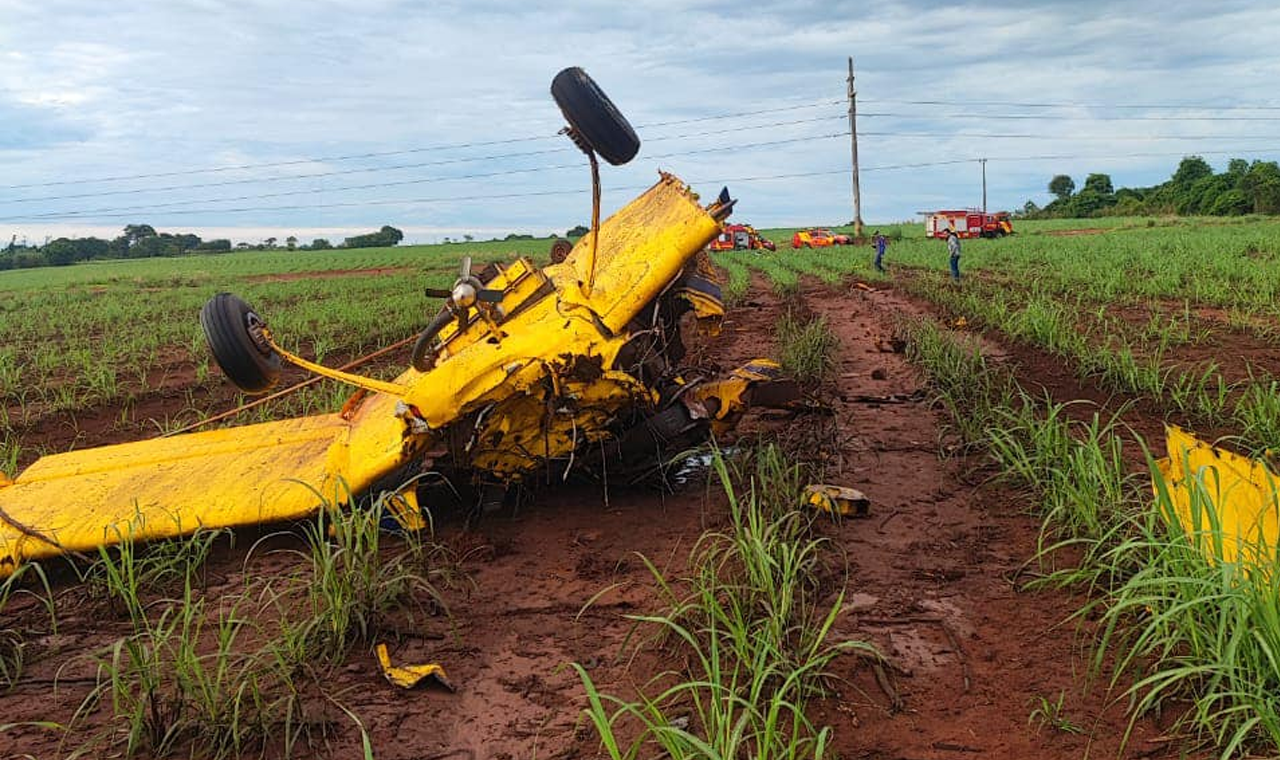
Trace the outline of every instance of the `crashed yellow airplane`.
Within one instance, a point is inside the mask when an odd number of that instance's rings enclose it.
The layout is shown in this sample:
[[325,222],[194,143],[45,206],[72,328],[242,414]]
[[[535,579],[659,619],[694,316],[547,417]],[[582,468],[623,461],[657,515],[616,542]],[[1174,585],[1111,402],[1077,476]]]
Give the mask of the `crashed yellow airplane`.
[[637,472],[731,424],[763,386],[756,403],[788,396],[776,364],[762,359],[723,375],[704,375],[681,364],[688,335],[717,332],[724,311],[713,272],[698,264],[700,251],[717,236],[734,203],[726,191],[705,207],[679,179],[666,173],[647,191],[600,224],[597,155],[616,165],[630,160],[640,147],[633,129],[583,70],[571,67],[556,76],[551,91],[570,126],[564,131],[588,156],[593,178],[593,225],[564,261],[541,268],[526,258],[474,271],[466,259],[452,290],[437,293],[446,303],[417,340],[410,367],[390,383],[324,368],[280,348],[264,319],[237,297],[221,292],[207,303],[199,316],[214,357],[230,379],[246,392],[261,393],[273,387],[285,360],[359,388],[341,412],[110,446],[43,457],[12,480],[0,477],[0,575],[27,561],[96,549],[130,535],[141,540],[175,537],[203,527],[230,527],[304,517],[327,502],[343,502],[383,485],[398,486],[429,458],[499,492],[558,461],[603,473]]

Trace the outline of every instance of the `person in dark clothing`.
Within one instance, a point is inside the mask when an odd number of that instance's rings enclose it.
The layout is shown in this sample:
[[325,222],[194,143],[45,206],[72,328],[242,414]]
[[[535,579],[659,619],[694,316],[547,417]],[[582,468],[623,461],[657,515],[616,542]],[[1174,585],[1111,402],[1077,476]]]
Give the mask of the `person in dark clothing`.
[[959,262],[961,254],[961,248],[958,236],[954,228],[949,227],[947,231],[947,239],[946,241],[950,259],[950,269],[953,280],[958,282],[961,278],[959,267]]
[[876,230],[873,237],[876,254],[874,264],[876,270],[882,273],[886,271],[883,265],[883,259],[887,245],[887,239]]

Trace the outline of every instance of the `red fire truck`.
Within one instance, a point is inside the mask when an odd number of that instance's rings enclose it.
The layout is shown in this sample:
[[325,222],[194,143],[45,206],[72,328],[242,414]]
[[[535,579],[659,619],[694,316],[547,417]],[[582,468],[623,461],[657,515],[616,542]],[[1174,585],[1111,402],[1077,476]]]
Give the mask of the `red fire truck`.
[[949,228],[954,229],[959,238],[975,238],[980,237],[997,238],[1014,233],[1009,212],[987,213],[975,210],[940,210],[919,213],[925,217],[926,237],[945,239]]
[[731,224],[725,226],[721,234],[709,244],[709,249],[713,251],[742,250],[776,250],[776,245],[770,240],[761,236],[752,226],[744,224]]

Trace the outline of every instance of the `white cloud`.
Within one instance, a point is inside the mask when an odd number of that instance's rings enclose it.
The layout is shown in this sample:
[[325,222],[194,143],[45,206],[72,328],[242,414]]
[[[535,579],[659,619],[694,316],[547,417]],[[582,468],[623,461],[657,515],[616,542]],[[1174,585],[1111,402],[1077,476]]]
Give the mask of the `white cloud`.
[[[1054,172],[1110,171],[1118,184],[1150,185],[1167,177],[1181,153],[1268,147],[1278,141],[1231,139],[1241,135],[1277,135],[1280,122],[1122,122],[1097,117],[1181,112],[1082,108],[1060,113],[1088,119],[1029,121],[947,118],[947,114],[1044,113],[1024,108],[926,107],[891,101],[935,99],[1097,103],[1278,104],[1271,82],[1280,65],[1280,9],[1227,1],[1208,7],[1153,2],[1035,2],[1019,9],[915,0],[876,3],[794,1],[765,4],[655,0],[627,3],[325,1],[305,4],[261,1],[135,2],[105,4],[83,0],[0,0],[0,115],[20,128],[1,146],[0,219],[49,212],[158,206],[76,220],[114,230],[131,221],[184,230],[230,227],[275,235],[309,229],[364,230],[388,223],[426,235],[562,229],[586,220],[586,168],[467,179],[458,176],[574,163],[571,152],[293,180],[279,177],[428,162],[433,158],[517,153],[561,145],[548,141],[381,158],[323,161],[184,177],[90,184],[82,179],[263,163],[552,134],[561,120],[547,92],[551,76],[565,65],[584,65],[637,125],[842,97],[845,55],[857,55],[861,131],[946,133],[938,139],[864,135],[859,154],[867,167],[953,159],[1045,155],[1115,156],[988,164],[991,205],[1009,207],[1045,197],[1043,186]],[[606,168],[607,188],[646,185],[660,165],[692,180],[838,170],[848,165],[848,143],[838,138],[649,160],[649,156],[828,133],[844,128],[840,120],[646,143],[634,167]],[[902,219],[927,205],[977,204],[981,193],[976,164],[865,173],[864,218]],[[736,184],[740,215],[760,225],[845,221],[851,214],[846,174]],[[642,130],[642,138],[839,114],[842,105]],[[135,194],[121,191],[221,181],[255,182]],[[965,138],[963,132],[1041,135],[1055,139]],[[92,192],[115,195],[21,203],[17,201]],[[606,190],[610,208],[626,200],[627,191]],[[234,212],[225,209],[308,205],[318,207]],[[67,181],[76,184],[16,189],[11,185]],[[23,222],[34,238],[53,225]],[[199,214],[160,214],[178,207],[210,210]],[[392,188],[339,189],[414,180]],[[1199,136],[1183,143],[1154,138],[1172,135]],[[565,195],[486,198],[551,191]],[[1156,158],[1119,158],[1133,153],[1164,153]],[[1221,116],[1211,108],[1181,114]],[[1220,167],[1228,156],[1208,155]]]

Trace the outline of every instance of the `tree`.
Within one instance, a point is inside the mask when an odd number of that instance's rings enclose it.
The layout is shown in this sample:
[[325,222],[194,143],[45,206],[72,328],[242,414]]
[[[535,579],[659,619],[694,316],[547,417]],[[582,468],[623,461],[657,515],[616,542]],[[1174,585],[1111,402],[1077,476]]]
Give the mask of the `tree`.
[[297,246],[297,237],[292,235],[291,235],[286,238],[286,243],[287,249],[291,251],[296,250]]
[[1073,179],[1067,175],[1056,175],[1050,181],[1048,185],[1048,191],[1060,200],[1064,201],[1070,197],[1075,189],[1075,184]]
[[1084,186],[1084,190],[1092,190],[1102,195],[1110,195],[1114,193],[1114,190],[1111,178],[1106,174],[1096,173],[1092,173],[1087,176]]
[[1242,190],[1232,189],[1218,195],[1212,206],[1207,209],[1208,213],[1217,216],[1232,216],[1246,214],[1253,210],[1253,205]]
[[582,225],[578,225],[566,231],[565,236],[571,238],[584,236],[590,231],[588,227]]
[[269,237],[264,240],[264,244],[265,248],[270,249],[274,249],[276,245],[277,238],[273,237]]
[[72,264],[76,259],[76,249],[73,241],[64,237],[52,241],[43,246],[42,251],[46,261],[50,264],[56,266],[64,266]]
[[1202,157],[1193,155],[1183,159],[1174,174],[1171,181],[1176,185],[1187,186],[1199,180],[1213,175],[1212,167]]
[[1253,207],[1254,213],[1273,214],[1280,213],[1280,165],[1273,161],[1267,162],[1255,161],[1242,181],[1241,188]]
[[123,230],[126,246],[131,246],[142,238],[154,236],[157,234],[155,229],[151,226],[146,224],[131,224],[125,226]]
[[473,235],[469,234],[464,234],[463,237],[465,242],[472,242],[474,239]]
[[310,246],[312,250],[328,250],[333,248],[333,247],[329,240],[322,238],[318,238],[313,240]]
[[403,233],[398,229],[385,224],[378,232],[350,237],[344,240],[343,247],[348,248],[385,247],[397,245],[403,238]]

